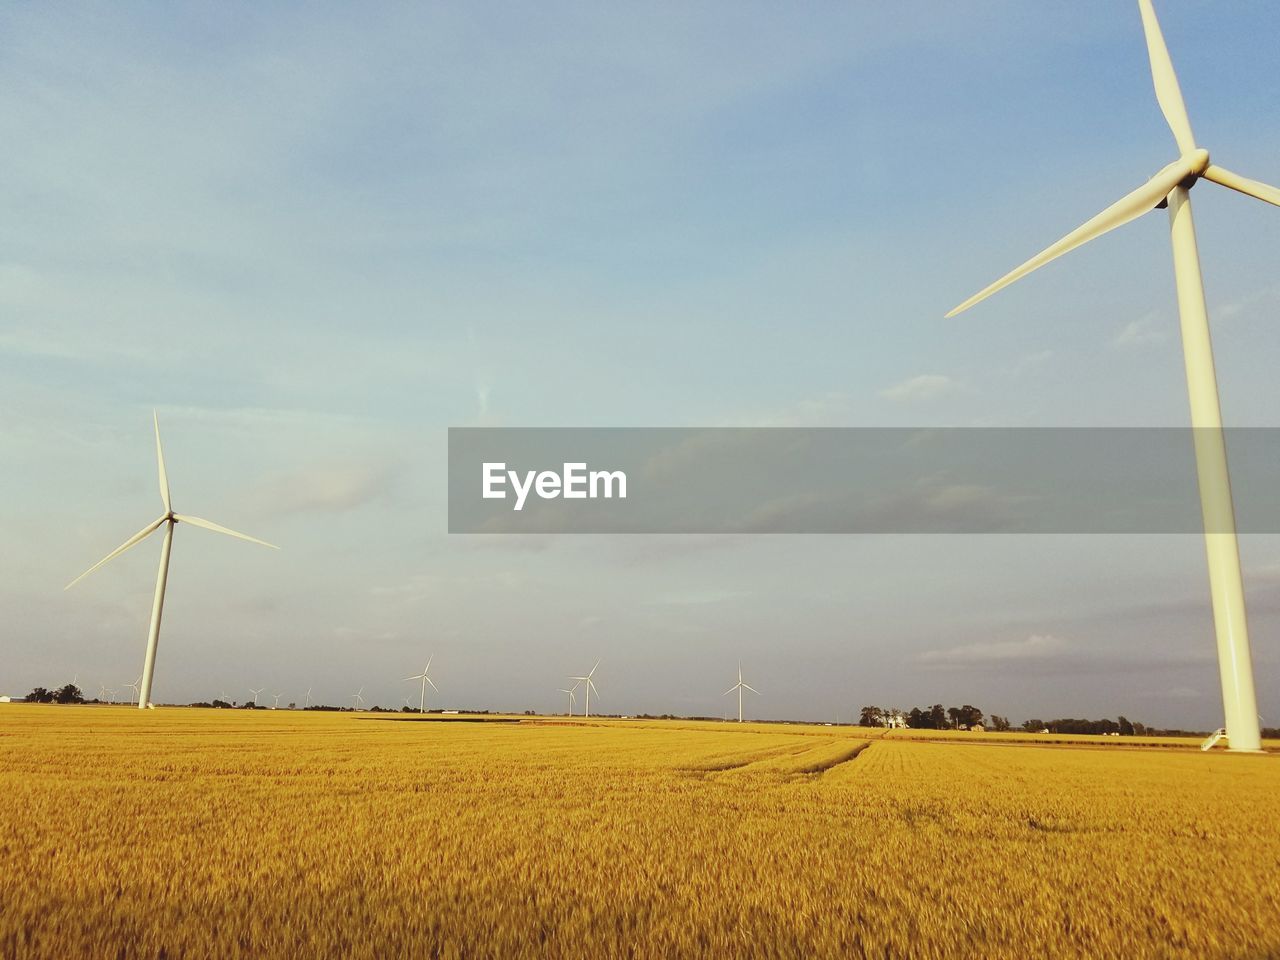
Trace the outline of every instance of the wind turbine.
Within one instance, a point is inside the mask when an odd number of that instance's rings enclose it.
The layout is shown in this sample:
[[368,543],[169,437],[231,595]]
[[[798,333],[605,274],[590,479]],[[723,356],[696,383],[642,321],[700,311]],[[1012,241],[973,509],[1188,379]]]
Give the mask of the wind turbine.
[[66,590],[86,576],[143,540],[163,525],[165,530],[154,597],[138,705],[140,709],[150,705],[152,684],[174,529],[179,522],[185,523],[276,549],[273,545],[200,518],[175,513],[172,508],[169,487],[158,427],[158,415],[153,411],[160,492],[165,512],[161,517],[147,526],[67,585]]
[[568,695],[568,716],[573,716],[573,709],[576,702],[576,684],[574,688],[568,689],[560,688],[559,692],[564,693]]
[[135,696],[135,700],[140,700],[140,686],[142,678],[140,677],[136,681],[124,684],[124,686],[133,689]]
[[312,692],[312,688],[308,687],[306,694],[305,700],[304,709],[309,709],[310,703]]
[[272,709],[278,709],[278,705],[280,697],[284,694],[278,693],[274,695],[274,701]]
[[748,690],[759,695],[759,692],[743,681],[741,663],[739,663],[737,683],[721,696],[726,696],[736,691],[738,694],[738,723],[743,722],[743,689]]
[[419,712],[425,714],[425,691],[426,685],[430,684],[434,690],[438,693],[438,689],[428,675],[430,666],[433,659],[433,655],[431,655],[428,660],[423,672],[421,674],[403,678],[404,681],[421,680],[420,708]]
[[262,693],[265,688],[260,688],[256,689],[252,688],[248,688],[253,695],[253,704],[256,709],[258,696]]
[[364,699],[362,695],[363,691],[363,686],[358,691],[352,695],[353,703],[353,710],[359,709],[364,704]]
[[1189,192],[1199,180],[1205,179],[1280,207],[1280,190],[1211,164],[1208,151],[1196,145],[1172,63],[1150,0],[1138,0],[1157,99],[1181,155],[1144,184],[1039,254],[947,313],[950,318],[1063,254],[1146,213],[1167,206],[1170,219],[1174,269],[1197,470],[1228,742],[1232,751],[1258,752],[1261,744],[1235,522],[1211,340]]
[[100,689],[98,697],[100,701],[101,700],[105,699],[107,694],[107,689],[104,684],[100,684]]
[[589,717],[590,695],[594,688],[594,684],[592,678],[601,661],[597,659],[596,663],[586,676],[571,676],[568,678],[577,681],[575,688],[579,684],[585,685],[585,700],[584,717]]

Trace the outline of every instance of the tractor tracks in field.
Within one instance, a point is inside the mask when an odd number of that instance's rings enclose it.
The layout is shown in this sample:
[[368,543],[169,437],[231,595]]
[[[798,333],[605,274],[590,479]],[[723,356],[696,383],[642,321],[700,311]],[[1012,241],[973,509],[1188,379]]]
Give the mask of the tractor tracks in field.
[[849,741],[840,738],[817,745],[803,744],[789,745],[746,754],[740,753],[712,759],[682,768],[681,772],[687,775],[710,779],[762,776],[785,780],[814,780],[839,767],[854,760],[873,744],[870,740]]

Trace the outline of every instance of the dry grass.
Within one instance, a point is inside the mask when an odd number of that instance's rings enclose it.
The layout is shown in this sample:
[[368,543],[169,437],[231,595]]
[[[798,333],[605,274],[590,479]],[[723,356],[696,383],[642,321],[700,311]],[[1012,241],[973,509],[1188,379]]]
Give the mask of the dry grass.
[[1257,957],[1280,954],[1280,758],[1205,755],[1193,750],[1059,749],[960,739],[939,743],[845,728],[635,722],[589,725],[396,722],[315,713],[14,707],[0,708],[0,956],[9,957],[480,957],[734,957]]

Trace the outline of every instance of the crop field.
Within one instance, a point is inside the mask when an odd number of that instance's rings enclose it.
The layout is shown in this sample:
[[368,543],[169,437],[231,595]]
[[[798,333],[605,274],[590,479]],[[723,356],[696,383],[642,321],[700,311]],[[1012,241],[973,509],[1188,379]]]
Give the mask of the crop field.
[[936,741],[854,728],[542,719],[478,722],[380,715],[12,705],[0,709],[0,957],[666,957],[754,955],[780,957],[1260,957],[1280,954],[1280,759],[1087,740],[1049,745],[958,736]]

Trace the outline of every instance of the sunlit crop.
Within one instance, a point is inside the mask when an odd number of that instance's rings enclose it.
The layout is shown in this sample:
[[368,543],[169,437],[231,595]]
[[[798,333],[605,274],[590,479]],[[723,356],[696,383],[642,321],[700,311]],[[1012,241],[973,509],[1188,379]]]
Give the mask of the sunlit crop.
[[1280,953],[1280,759],[1110,745],[1038,746],[973,736],[937,742],[852,728],[606,721],[467,722],[346,714],[14,706],[0,708],[0,957],[477,957],[737,957],[1260,957]]

